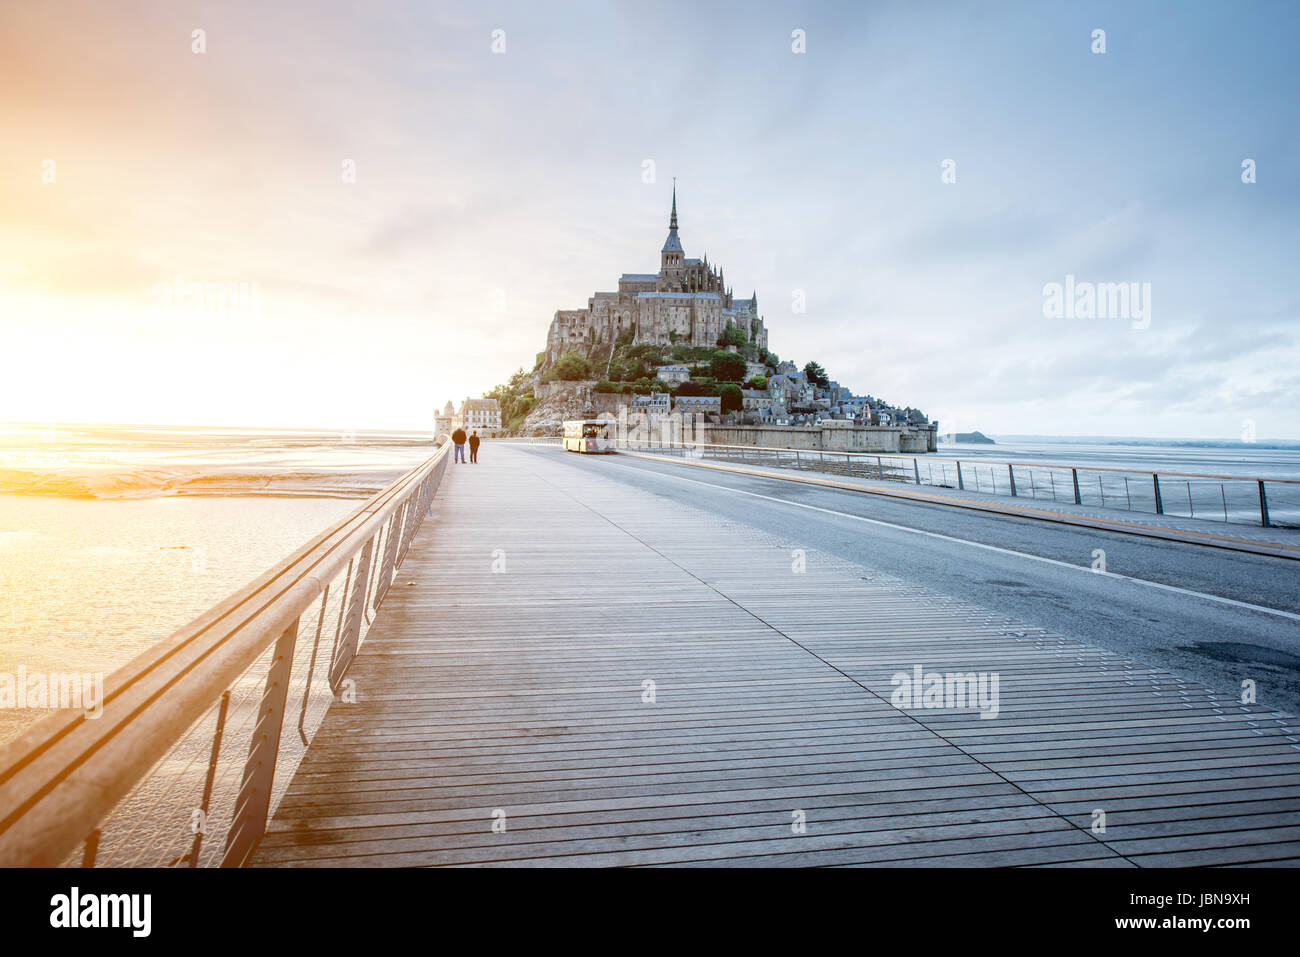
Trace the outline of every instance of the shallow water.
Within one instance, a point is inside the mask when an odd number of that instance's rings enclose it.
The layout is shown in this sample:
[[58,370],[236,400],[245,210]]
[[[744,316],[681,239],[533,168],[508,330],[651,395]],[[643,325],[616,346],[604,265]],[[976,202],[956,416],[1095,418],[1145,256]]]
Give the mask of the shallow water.
[[935,455],[964,459],[983,459],[1040,465],[1084,466],[1167,473],[1182,472],[1200,475],[1226,475],[1254,478],[1300,480],[1300,449],[1227,448],[1127,445],[1103,445],[1060,443],[1032,443],[1020,441],[994,444],[941,443]]
[[[313,433],[244,433],[214,430],[145,430],[57,427],[50,442],[45,430],[10,426],[0,430],[0,477],[9,476],[9,486],[0,484],[0,686],[7,676],[110,672],[273,566],[431,453],[426,437]],[[43,715],[42,710],[0,706],[0,743]]]
[[432,453],[432,436],[407,433],[368,433],[309,431],[282,432],[123,426],[0,424],[0,492],[98,499],[145,498],[167,495],[247,495],[368,497]]

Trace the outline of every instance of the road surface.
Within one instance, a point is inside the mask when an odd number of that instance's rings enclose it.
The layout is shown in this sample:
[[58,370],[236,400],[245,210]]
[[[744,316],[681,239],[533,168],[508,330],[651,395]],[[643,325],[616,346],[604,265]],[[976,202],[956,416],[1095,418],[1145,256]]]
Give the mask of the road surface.
[[[629,456],[581,456],[548,446],[514,446],[528,453],[626,483],[630,494],[651,494],[756,526],[790,540],[792,546],[815,549],[1121,654],[1227,693],[1240,694],[1244,680],[1254,680],[1259,705],[1300,714],[1300,562],[897,499],[684,466]],[[1106,575],[1093,571],[1104,553]]]

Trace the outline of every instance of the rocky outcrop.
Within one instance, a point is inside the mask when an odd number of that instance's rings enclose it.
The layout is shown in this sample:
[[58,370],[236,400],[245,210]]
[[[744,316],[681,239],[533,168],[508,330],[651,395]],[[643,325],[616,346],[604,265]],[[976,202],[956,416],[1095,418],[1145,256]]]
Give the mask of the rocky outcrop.
[[566,420],[593,417],[599,412],[593,382],[549,383],[549,389],[539,391],[538,404],[523,421],[518,430],[520,436],[559,436],[562,432],[562,423]]

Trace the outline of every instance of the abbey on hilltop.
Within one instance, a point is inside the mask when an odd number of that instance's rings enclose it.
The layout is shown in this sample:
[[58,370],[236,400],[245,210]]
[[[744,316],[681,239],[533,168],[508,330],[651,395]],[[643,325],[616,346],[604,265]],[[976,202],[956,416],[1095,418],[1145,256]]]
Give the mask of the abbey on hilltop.
[[660,253],[660,267],[658,273],[625,273],[620,277],[617,291],[595,292],[584,309],[557,310],[550,326],[542,369],[550,367],[564,352],[575,351],[588,356],[595,347],[614,343],[621,334],[631,330],[634,343],[676,344],[701,347],[714,347],[730,326],[743,330],[748,341],[764,349],[767,345],[767,332],[758,311],[756,291],[749,299],[735,299],[722,271],[704,259],[686,258],[679,235],[674,181],[672,208],[668,235]]

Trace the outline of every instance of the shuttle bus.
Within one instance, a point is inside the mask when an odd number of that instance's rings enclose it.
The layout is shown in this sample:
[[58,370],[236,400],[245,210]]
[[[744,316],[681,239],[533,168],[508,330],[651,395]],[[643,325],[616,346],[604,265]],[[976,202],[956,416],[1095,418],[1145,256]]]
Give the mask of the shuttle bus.
[[614,421],[600,420],[571,420],[563,423],[564,432],[563,444],[567,451],[582,453],[615,453],[616,447],[613,432],[615,425]]

